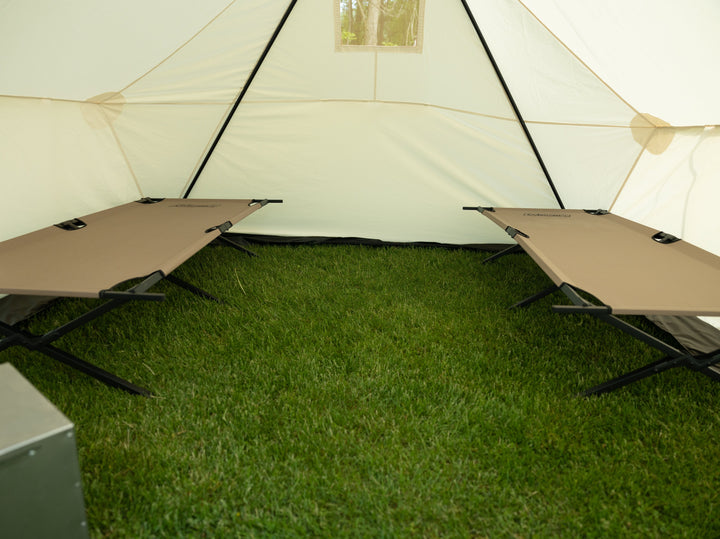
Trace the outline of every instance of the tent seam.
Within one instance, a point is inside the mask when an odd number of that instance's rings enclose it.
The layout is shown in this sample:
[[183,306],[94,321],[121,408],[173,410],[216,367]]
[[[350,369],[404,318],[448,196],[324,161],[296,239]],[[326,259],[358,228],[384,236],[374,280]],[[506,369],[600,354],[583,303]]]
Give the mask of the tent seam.
[[[467,110],[426,103],[363,99],[299,99],[295,100],[259,100],[243,101],[245,105],[262,104],[322,103],[375,103],[424,107],[462,113],[489,118],[514,122],[518,119],[498,116]],[[227,106],[233,104],[229,102],[196,101],[172,102],[165,102],[152,101],[148,102],[124,102],[123,107],[142,106]],[[630,126],[626,125],[591,123],[556,122],[543,120],[525,120],[527,124],[540,125],[578,127],[634,129]],[[29,96],[0,95],[0,99],[21,99],[76,104],[85,104],[89,102],[84,100]],[[648,120],[651,125],[646,129],[670,128],[678,130],[705,128],[720,128],[720,124],[671,125],[658,127]],[[642,113],[638,113],[641,117],[646,118]]]
[[133,86],[156,70],[161,66],[168,61],[183,49],[223,15],[235,2],[235,0],[231,0],[227,5],[200,29],[183,43],[163,59],[144,73],[121,89],[118,93],[122,93]]
[[[165,102],[158,101],[126,102],[122,105],[144,105],[161,106],[165,105],[178,106],[215,105],[219,106],[222,105],[224,106],[233,103],[230,101],[225,102],[209,101],[182,101],[173,102],[169,101]],[[60,103],[82,104],[89,103],[93,103],[92,101],[77,99],[60,98],[36,96],[24,96],[0,95],[0,99],[20,99],[40,101],[48,101]],[[100,102],[93,102],[96,104],[113,104],[112,100]]]
[[[488,118],[512,122],[518,122],[517,118],[505,117],[467,110],[428,103],[414,102],[395,101],[372,99],[296,99],[294,100],[257,100],[243,101],[247,105],[270,104],[299,104],[322,103],[376,103],[392,105],[401,105],[419,107],[423,107],[461,113]],[[581,127],[632,129],[629,125],[588,123],[556,122],[537,120],[525,120],[526,123],[536,125],[568,126]],[[675,129],[686,128],[706,127],[704,126],[682,126]]]
[[[524,2],[523,0],[516,0],[555,40],[559,43],[583,66],[598,80],[616,96],[617,98],[634,112],[639,115],[645,118],[644,114],[640,112],[624,98],[607,82],[600,76],[584,61],[541,20]],[[653,124],[655,123],[649,121],[649,123]]]
[[[646,151],[648,143],[652,139],[652,135],[642,146],[638,155],[626,175],[624,180],[622,184],[618,190],[612,202],[608,208],[608,211],[612,211],[620,196],[623,191],[627,185],[640,160]],[[654,128],[653,132],[654,130],[658,128]]]

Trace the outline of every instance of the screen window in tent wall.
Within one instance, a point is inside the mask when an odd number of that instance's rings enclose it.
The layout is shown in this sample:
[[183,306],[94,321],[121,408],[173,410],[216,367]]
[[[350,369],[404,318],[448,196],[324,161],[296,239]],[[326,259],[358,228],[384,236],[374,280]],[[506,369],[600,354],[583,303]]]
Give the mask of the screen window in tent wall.
[[335,0],[335,42],[337,51],[370,51],[422,53],[424,9],[425,0]]

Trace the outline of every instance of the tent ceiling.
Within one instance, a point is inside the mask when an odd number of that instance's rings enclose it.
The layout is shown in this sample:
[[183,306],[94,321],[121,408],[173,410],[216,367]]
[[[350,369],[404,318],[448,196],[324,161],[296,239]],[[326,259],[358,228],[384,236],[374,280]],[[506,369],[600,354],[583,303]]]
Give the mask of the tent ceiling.
[[[343,52],[336,49],[336,8],[331,0],[299,0],[197,184],[192,196],[248,196],[273,188],[273,195],[297,196],[297,206],[284,208],[281,228],[265,222],[255,231],[301,235],[374,235],[383,239],[487,242],[497,239],[491,229],[479,229],[454,211],[465,203],[548,206],[556,204],[460,1],[424,0],[422,47],[415,53]],[[87,0],[69,2],[0,0],[0,109],[4,114],[0,133],[0,172],[9,204],[33,194],[33,210],[6,217],[5,237],[43,226],[56,214],[95,211],[141,195],[178,196],[186,189],[291,0],[158,0],[117,4]],[[719,76],[713,67],[720,40],[715,28],[720,6],[712,0],[684,4],[670,0],[467,0],[468,7],[482,30],[566,207],[614,207],[615,211],[644,222],[661,223],[686,231],[696,242],[720,249],[701,232],[713,190],[717,138],[709,127],[720,123],[720,102],[714,94]],[[387,203],[375,228],[364,223],[365,204],[379,186],[395,196],[407,192],[413,204]],[[353,212],[333,198],[349,192],[367,193]],[[428,214],[439,209],[440,223],[426,224]]]

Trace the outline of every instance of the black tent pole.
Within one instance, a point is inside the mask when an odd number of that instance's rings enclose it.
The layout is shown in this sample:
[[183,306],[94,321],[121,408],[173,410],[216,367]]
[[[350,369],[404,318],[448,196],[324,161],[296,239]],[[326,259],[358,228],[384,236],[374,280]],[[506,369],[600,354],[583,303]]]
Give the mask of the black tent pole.
[[[183,197],[187,198],[193,189],[233,117],[236,110],[243,99],[279,34],[295,6],[298,0],[291,0],[282,18],[244,86],[234,103],[216,137],[202,161]],[[564,205],[523,118],[484,36],[468,5],[466,0],[460,0],[480,40],[502,86],[526,137],[532,149],[560,207],[564,209]]]
[[531,135],[519,109],[514,99],[484,36],[466,0],[459,0],[461,1],[472,24],[481,42],[490,61],[511,105],[526,137],[531,147],[560,208],[564,209],[565,207],[535,143]]
[[183,197],[188,198],[196,184],[220,140],[230,123],[236,111],[250,87],[255,77],[259,71],[263,63],[294,8],[298,0],[291,0],[277,27],[258,60],[255,66],[229,112],[215,139],[204,157]]

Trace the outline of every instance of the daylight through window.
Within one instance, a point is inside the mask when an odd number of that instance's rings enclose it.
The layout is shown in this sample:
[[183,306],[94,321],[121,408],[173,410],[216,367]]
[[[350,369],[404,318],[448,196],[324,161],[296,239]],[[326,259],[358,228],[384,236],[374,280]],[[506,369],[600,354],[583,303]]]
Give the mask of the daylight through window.
[[336,14],[339,19],[336,23],[336,42],[341,50],[352,50],[358,48],[375,48],[404,50],[413,49],[417,50],[421,49],[423,10],[424,0],[336,0]]

